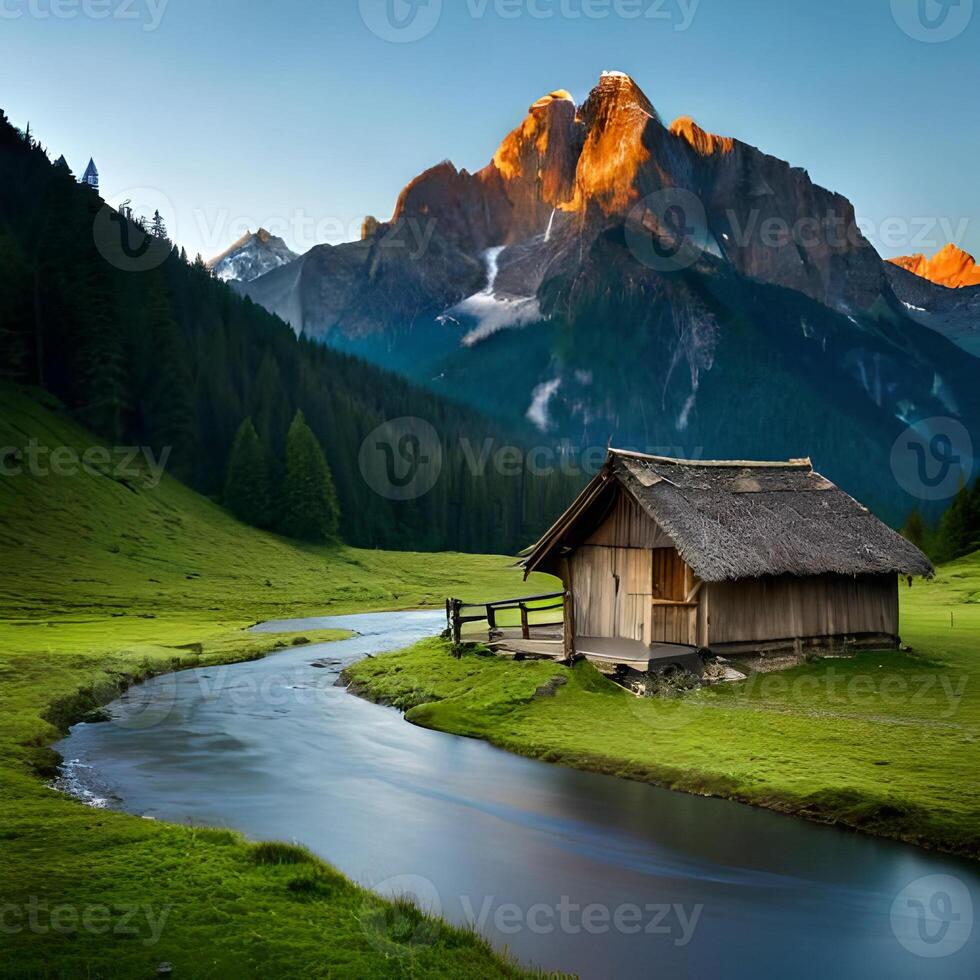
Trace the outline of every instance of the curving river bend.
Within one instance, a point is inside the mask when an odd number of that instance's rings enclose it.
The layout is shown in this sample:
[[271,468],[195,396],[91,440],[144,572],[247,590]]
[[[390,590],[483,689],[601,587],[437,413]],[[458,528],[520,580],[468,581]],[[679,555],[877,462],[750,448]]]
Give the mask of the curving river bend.
[[396,711],[361,701],[335,685],[340,668],[369,654],[399,648],[442,628],[441,612],[354,615],[269,623],[255,629],[272,632],[338,627],[359,632],[347,641],[293,648],[260,661],[166,675],[132,689],[111,707],[112,722],[78,726],[56,747],[65,759],[63,784],[85,800],[168,821],[236,828],[257,839],[294,840],[306,845],[357,881],[387,894],[409,894],[452,921],[474,924],[496,944],[529,963],[590,977],[792,977],[974,978],[980,974],[980,926],[972,926],[980,901],[980,872],[966,862],[725,801],[706,799],[523,759],[476,741],[415,728]]

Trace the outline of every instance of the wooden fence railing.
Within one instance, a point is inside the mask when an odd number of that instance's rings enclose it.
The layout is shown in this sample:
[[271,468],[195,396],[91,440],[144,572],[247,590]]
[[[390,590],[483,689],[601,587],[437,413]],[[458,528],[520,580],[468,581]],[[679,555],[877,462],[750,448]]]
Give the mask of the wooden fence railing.
[[[554,593],[520,598],[481,603],[469,603],[459,599],[451,598],[446,600],[447,627],[450,633],[454,645],[458,646],[462,641],[462,629],[466,624],[487,621],[490,636],[499,629],[498,614],[508,611],[517,610],[519,614],[521,631],[523,639],[530,639],[530,626],[543,627],[555,627],[564,625],[564,616],[553,622],[530,622],[530,614],[564,608],[565,593]],[[551,603],[543,606],[537,603]]]

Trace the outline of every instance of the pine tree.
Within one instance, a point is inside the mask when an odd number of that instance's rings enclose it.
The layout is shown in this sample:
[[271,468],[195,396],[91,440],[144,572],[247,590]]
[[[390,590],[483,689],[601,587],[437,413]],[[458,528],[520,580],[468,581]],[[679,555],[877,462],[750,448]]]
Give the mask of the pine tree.
[[967,554],[971,549],[976,528],[971,528],[971,490],[962,478],[959,490],[953,502],[943,515],[937,532],[936,557],[941,562],[949,561]]
[[223,501],[226,507],[241,520],[257,527],[267,527],[271,516],[271,490],[267,455],[250,417],[242,422],[235,437],[229,457]]
[[928,530],[918,509],[916,507],[910,514],[900,533],[909,541],[921,550],[928,553],[929,550],[927,546]]
[[316,543],[328,543],[337,539],[340,511],[332,476],[320,445],[311,429],[307,425],[302,411],[297,411],[287,436],[286,464],[279,529],[288,536]]
[[151,221],[150,230],[150,234],[157,239],[167,239],[168,237],[166,225],[164,220],[159,211],[155,210]]

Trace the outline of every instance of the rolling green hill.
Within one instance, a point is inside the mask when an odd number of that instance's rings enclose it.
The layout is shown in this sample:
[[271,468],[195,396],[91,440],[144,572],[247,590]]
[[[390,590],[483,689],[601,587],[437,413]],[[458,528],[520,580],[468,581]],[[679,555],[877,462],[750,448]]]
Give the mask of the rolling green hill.
[[46,462],[47,476],[31,472],[27,457],[18,465],[9,450],[26,451],[32,440],[51,450],[64,446],[74,460],[101,442],[62,413],[10,387],[0,385],[0,449],[9,451],[7,466],[23,472],[0,479],[0,545],[7,559],[0,577],[0,603],[8,616],[74,621],[91,614],[174,616],[255,620],[293,614],[313,608],[327,612],[369,608],[441,606],[450,589],[474,591],[480,596],[497,591],[501,583],[521,581],[511,559],[461,555],[393,555],[378,551],[307,546],[242,525],[221,508],[166,475],[157,487],[146,486],[153,478],[145,463],[134,463],[131,475],[117,473],[125,454],[114,454],[103,475],[85,471],[80,464],[68,464],[77,474],[57,476]]

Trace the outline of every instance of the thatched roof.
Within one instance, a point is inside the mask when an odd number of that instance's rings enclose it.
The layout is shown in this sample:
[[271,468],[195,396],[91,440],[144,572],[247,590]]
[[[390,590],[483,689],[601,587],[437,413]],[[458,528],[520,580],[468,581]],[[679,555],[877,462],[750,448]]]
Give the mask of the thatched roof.
[[574,539],[574,526],[604,512],[600,501],[621,486],[663,530],[698,577],[708,582],[786,574],[805,576],[832,573],[851,575],[891,573],[930,577],[935,571],[925,555],[846,493],[814,471],[809,459],[784,462],[688,461],[610,450],[605,466],[565,514],[533,548],[524,566],[531,571]]

